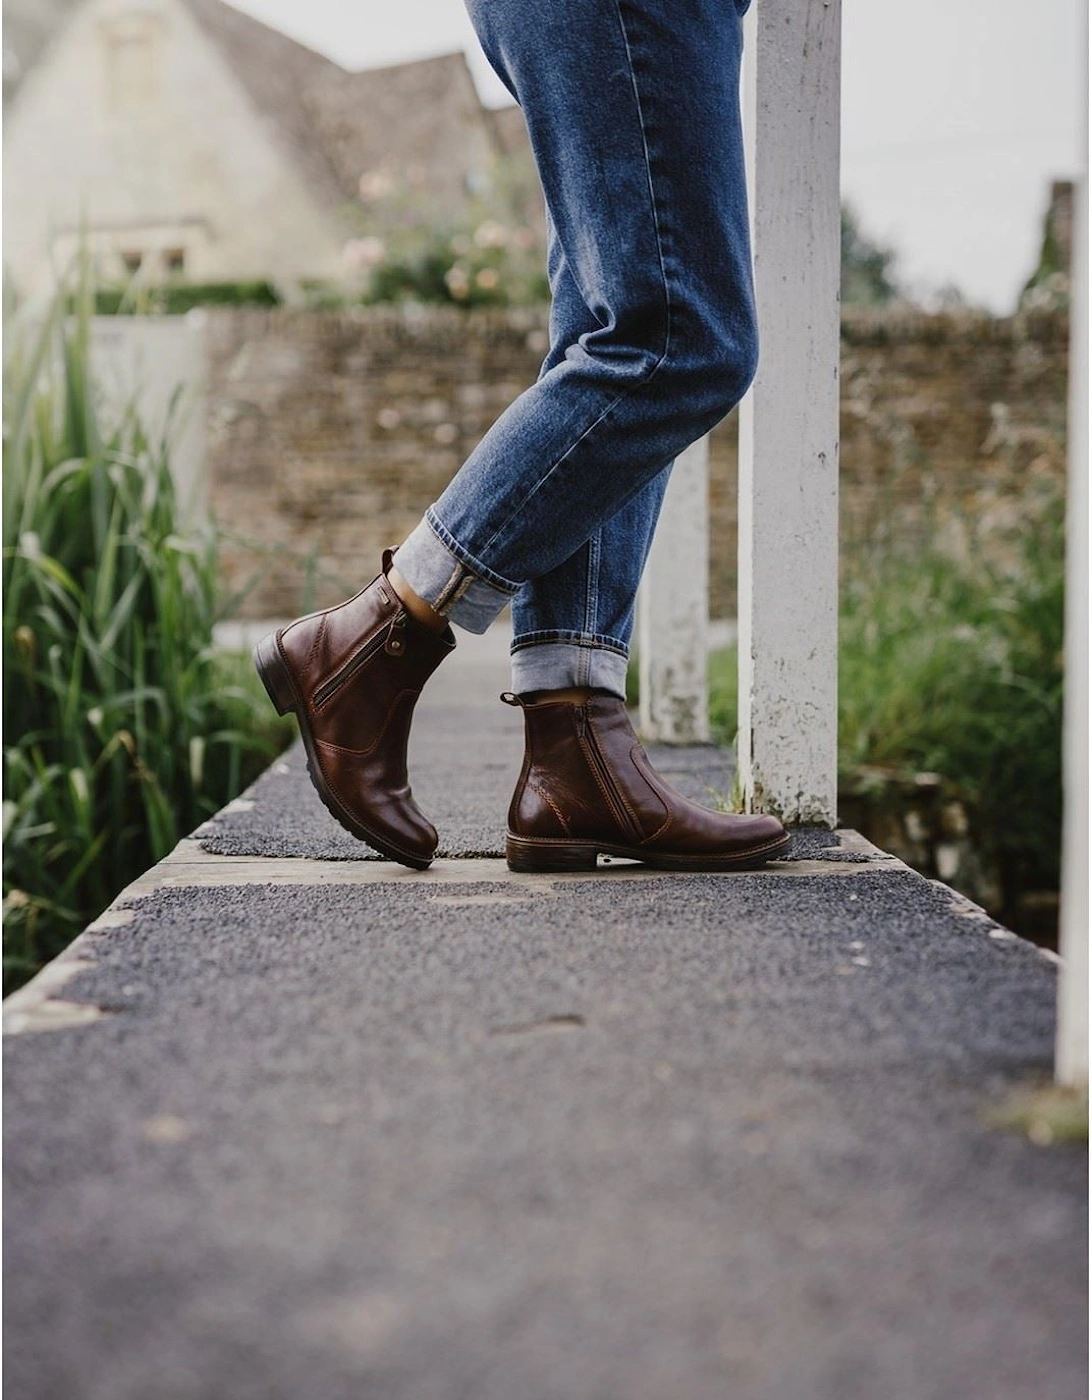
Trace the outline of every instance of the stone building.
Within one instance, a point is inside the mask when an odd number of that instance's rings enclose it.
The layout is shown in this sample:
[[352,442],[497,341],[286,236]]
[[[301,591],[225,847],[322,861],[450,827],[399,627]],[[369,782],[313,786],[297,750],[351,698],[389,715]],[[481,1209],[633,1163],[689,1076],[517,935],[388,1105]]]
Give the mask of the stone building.
[[147,281],[181,275],[193,281],[335,279],[346,274],[346,244],[361,227],[363,199],[395,174],[427,192],[430,208],[456,217],[461,203],[488,188],[494,165],[519,138],[517,125],[483,107],[462,52],[373,71],[351,72],[219,0],[86,0],[67,7],[59,0],[9,0],[5,7],[6,128],[4,209],[7,269],[21,291],[38,291],[73,253],[84,217],[101,276],[114,279],[139,271]]

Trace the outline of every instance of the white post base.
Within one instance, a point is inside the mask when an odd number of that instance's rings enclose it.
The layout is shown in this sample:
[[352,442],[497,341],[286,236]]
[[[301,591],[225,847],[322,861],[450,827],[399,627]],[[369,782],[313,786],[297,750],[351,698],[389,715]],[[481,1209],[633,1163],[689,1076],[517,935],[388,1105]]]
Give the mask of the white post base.
[[640,688],[640,724],[643,735],[650,740],[673,743],[707,742],[709,738],[707,685],[708,617],[708,441],[703,437],[676,460],[643,580],[639,599],[638,636]]

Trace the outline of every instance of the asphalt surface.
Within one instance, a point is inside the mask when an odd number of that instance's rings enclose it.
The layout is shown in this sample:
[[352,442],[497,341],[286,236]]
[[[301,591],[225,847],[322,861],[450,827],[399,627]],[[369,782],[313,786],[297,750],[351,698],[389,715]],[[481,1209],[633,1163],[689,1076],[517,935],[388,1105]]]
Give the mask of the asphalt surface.
[[[384,874],[372,883],[161,888],[131,904],[132,921],[82,939],[88,965],[63,986],[64,999],[106,1009],[92,1025],[6,1039],[6,1394],[24,1400],[730,1400],[1084,1400],[1086,1152],[1074,1146],[1043,1148],[987,1125],[985,1112],[1013,1087],[1050,1071],[1056,970],[1035,948],[972,917],[942,888],[884,863],[830,864],[827,872],[638,877],[617,866],[591,878],[511,879],[485,861],[480,883]],[[275,804],[261,797],[247,812],[256,841]]]

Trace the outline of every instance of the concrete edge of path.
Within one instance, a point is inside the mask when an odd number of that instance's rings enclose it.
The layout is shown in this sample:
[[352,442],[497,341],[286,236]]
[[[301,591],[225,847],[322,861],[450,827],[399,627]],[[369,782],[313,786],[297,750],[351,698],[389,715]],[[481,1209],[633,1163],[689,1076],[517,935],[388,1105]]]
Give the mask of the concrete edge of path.
[[[127,886],[71,944],[3,1002],[3,1035],[81,1028],[111,1013],[91,1004],[66,1000],[62,994],[67,981],[97,963],[103,937],[136,918],[134,906],[159,890],[253,885],[260,886],[404,885],[410,887],[495,883],[519,889],[522,897],[554,897],[560,886],[582,881],[612,879],[630,881],[665,877],[662,871],[623,861],[600,866],[596,871],[541,875],[510,872],[503,860],[489,857],[437,860],[426,872],[413,871],[388,861],[346,861],[258,856],[224,856],[208,853],[194,837],[186,837],[165,857]],[[982,908],[940,880],[929,880],[852,829],[837,830],[841,849],[856,852],[868,858],[858,862],[816,859],[776,861],[757,871],[716,873],[716,879],[794,879],[818,876],[844,880],[866,879],[874,873],[904,873],[913,880],[931,884],[951,898],[952,908],[998,944],[1027,941],[1001,926]],[[707,878],[712,872],[672,872],[672,879]],[[1059,956],[1048,949],[1036,948],[1043,957],[1057,964]]]

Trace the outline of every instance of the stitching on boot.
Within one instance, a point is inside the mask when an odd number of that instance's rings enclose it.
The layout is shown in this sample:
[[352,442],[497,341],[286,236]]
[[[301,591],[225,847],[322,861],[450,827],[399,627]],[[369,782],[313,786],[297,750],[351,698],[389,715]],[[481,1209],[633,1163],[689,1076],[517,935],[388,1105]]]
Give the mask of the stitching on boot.
[[[323,755],[318,751],[324,747],[337,750],[339,746],[333,745],[325,745],[320,741],[316,741],[316,759],[321,770],[329,792],[336,805],[352,820],[366,830],[368,829],[346,805],[330,782],[329,777],[322,763]],[[421,853],[410,849],[393,839],[388,835],[382,838],[391,849],[414,859],[421,859]]]
[[421,691],[406,688],[399,692],[393,699],[381,726],[369,747],[364,749],[347,748],[330,740],[321,740],[316,738],[314,742],[328,749],[351,756],[362,757],[370,757],[381,745],[401,703],[408,695],[417,698]]
[[616,783],[615,785],[618,797],[633,824],[635,830],[640,833],[642,829],[641,823],[638,819],[635,812],[631,806],[621,785]]
[[674,819],[673,814],[669,811],[666,818],[659,828],[641,842],[643,846],[659,839],[668,829],[671,826]]
[[518,780],[509,805],[508,821],[510,829],[515,830],[519,824],[519,807],[523,792],[527,784],[533,764],[532,746],[529,733],[526,733],[525,748],[523,762]]
[[571,836],[571,828],[557,805],[548,794],[534,783],[528,780],[524,787],[537,794],[549,807],[558,821],[565,836]]
[[[664,809],[666,815],[664,821],[650,836],[643,838],[642,844],[646,844],[657,839],[670,827],[674,819],[671,808],[649,778],[642,763],[638,761],[638,755],[647,762],[647,758],[644,754],[640,744],[635,744],[631,750],[630,755],[631,762],[640,777]],[[648,765],[651,772],[651,765]]]
[[313,664],[318,652],[321,641],[324,639],[327,627],[327,614],[323,613],[320,619],[319,626],[317,630],[308,654],[306,665],[308,668]]

